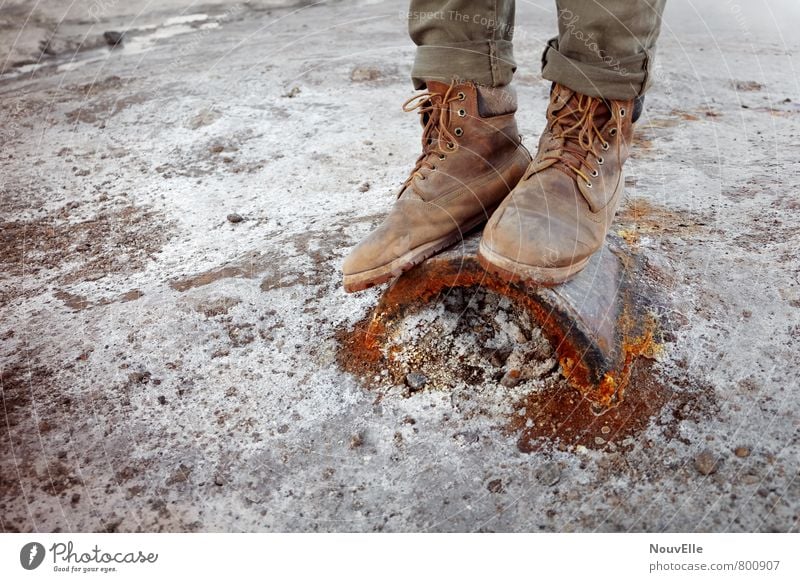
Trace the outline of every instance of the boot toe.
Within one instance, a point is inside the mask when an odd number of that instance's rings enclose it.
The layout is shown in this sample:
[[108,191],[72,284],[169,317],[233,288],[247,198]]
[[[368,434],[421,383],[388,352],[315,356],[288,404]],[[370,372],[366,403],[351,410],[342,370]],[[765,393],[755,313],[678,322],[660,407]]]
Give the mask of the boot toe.
[[497,211],[486,226],[480,243],[492,253],[513,260],[518,260],[523,249],[523,224],[516,209],[510,207]]
[[548,220],[546,215],[536,211],[517,208],[511,204],[504,209],[501,215],[492,221],[485,231],[482,242],[485,248],[494,254],[517,263],[534,266],[545,266],[547,262],[545,254],[547,247]]
[[345,276],[356,275],[386,266],[408,252],[411,247],[411,236],[406,232],[384,232],[382,228],[371,234],[354,248],[345,259],[342,265],[342,271]]
[[576,225],[549,215],[546,211],[515,207],[511,204],[487,226],[482,239],[483,247],[495,255],[521,265],[544,268],[565,266],[581,260],[590,252],[589,246],[580,239],[580,232]]

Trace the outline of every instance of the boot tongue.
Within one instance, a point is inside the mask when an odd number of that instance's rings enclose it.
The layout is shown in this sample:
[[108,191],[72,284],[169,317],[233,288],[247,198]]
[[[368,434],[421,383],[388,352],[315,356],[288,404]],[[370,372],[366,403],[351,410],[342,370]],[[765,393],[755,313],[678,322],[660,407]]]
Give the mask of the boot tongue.
[[[565,143],[569,143],[575,149],[584,150],[584,144],[580,143],[579,136],[588,124],[593,124],[598,129],[602,129],[611,118],[610,108],[604,100],[596,98],[590,98],[571,91],[566,95],[563,88],[559,88],[561,93],[554,95],[554,106],[551,114],[560,118],[558,125],[562,131],[566,131],[564,137]],[[566,152],[562,155],[568,158],[575,165],[579,167],[584,162],[571,152]],[[597,103],[592,116],[587,115],[586,111],[593,103]],[[595,140],[600,139],[591,131],[591,137]],[[560,107],[558,105],[559,101],[564,104]],[[583,119],[583,123],[578,124]]]
[[431,117],[434,117],[433,123],[429,131],[427,142],[425,145],[426,152],[435,145],[439,137],[438,124],[438,117],[441,113],[442,101],[451,84],[434,81],[426,81],[426,87],[428,92],[437,95],[427,101],[428,104],[434,106],[435,110],[424,114],[420,116],[421,125],[424,127],[428,124]]
[[[565,115],[560,123],[562,127],[567,128],[578,122],[585,112],[579,110],[582,98],[584,110],[592,102],[587,100],[587,97],[574,92],[566,103],[557,113],[558,117]],[[595,109],[592,118],[595,126],[600,130],[611,118],[611,112],[609,106],[604,100],[597,98],[590,98],[600,103]],[[568,137],[574,134],[577,138],[580,126],[569,133]],[[569,112],[569,117],[565,114]]]

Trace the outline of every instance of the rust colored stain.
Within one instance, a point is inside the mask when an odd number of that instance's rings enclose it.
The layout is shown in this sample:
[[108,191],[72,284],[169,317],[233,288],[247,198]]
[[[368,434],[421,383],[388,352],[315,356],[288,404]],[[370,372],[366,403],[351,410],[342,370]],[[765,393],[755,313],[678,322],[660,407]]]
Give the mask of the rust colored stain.
[[632,248],[637,246],[642,236],[667,234],[678,234],[685,236],[697,233],[701,228],[709,226],[711,219],[703,215],[684,211],[673,210],[659,206],[642,199],[636,199],[632,203],[619,210],[615,221],[617,226],[615,230]]
[[513,414],[507,430],[511,433],[519,433],[517,444],[520,451],[528,453],[543,449],[553,442],[564,447],[583,446],[590,449],[626,449],[630,444],[625,440],[643,431],[650,422],[675,395],[669,388],[657,381],[651,370],[652,362],[640,359],[631,369],[627,382],[631,388],[617,404],[600,415],[596,414],[593,404],[574,388],[558,387],[528,394],[517,407],[524,409],[524,415]]
[[340,368],[354,375],[362,378],[377,373],[385,367],[385,359],[381,349],[382,342],[386,335],[385,327],[371,316],[356,324],[352,330],[341,329],[337,332],[336,337],[339,347],[336,356],[337,363]]
[[180,292],[184,292],[190,289],[208,285],[222,279],[246,277],[252,276],[252,271],[239,266],[226,266],[182,279],[170,281],[169,286]]

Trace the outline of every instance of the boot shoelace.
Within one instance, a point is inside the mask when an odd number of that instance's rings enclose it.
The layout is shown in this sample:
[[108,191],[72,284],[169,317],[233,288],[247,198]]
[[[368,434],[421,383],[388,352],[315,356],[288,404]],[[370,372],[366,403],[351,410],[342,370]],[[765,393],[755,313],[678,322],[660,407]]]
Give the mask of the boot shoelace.
[[[447,154],[456,151],[459,147],[455,136],[449,129],[451,118],[450,103],[465,100],[466,96],[463,91],[453,93],[456,83],[455,79],[444,93],[428,92],[416,95],[407,100],[402,106],[404,111],[409,112],[417,110],[418,114],[423,116],[427,115],[427,119],[424,125],[422,137],[422,146],[423,150],[403,187],[407,186],[415,176],[423,180],[426,178],[421,172],[422,168],[435,169],[435,165],[429,160],[430,154],[438,151],[439,160],[444,160]],[[460,109],[457,114],[463,118],[466,114],[465,109]],[[455,128],[456,135],[463,135],[463,129]]]
[[[550,125],[551,129],[559,129],[553,135],[558,139],[565,138],[559,154],[546,155],[541,159],[562,162],[554,166],[568,175],[572,172],[578,177],[582,178],[587,188],[593,188],[591,178],[599,176],[599,168],[589,161],[588,154],[593,154],[598,165],[602,165],[605,159],[595,151],[595,142],[599,139],[600,146],[603,151],[607,151],[610,146],[595,123],[595,113],[602,100],[584,95],[578,95],[577,105],[565,112],[555,116]],[[617,127],[611,129],[609,133],[612,137],[621,132],[621,119],[625,114],[625,109],[621,108],[616,118]],[[577,147],[572,145],[571,140],[565,139],[577,130],[577,135],[575,140]],[[578,118],[575,122],[568,126],[569,117]],[[584,166],[590,171],[588,176],[580,167]],[[609,107],[612,117],[614,116],[613,107]],[[618,140],[617,145],[619,155],[620,144]]]

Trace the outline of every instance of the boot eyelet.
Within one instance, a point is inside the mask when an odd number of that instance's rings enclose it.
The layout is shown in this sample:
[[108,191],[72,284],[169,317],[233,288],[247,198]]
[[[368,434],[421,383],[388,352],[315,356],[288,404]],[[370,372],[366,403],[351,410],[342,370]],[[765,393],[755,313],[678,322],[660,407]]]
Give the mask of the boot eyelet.
[[444,160],[446,159],[446,155],[444,154],[439,154],[439,156],[438,156],[440,160]]
[[466,110],[464,109],[459,109],[458,111],[458,115],[461,117],[465,117],[466,115]]
[[604,142],[601,146],[604,151],[606,151],[609,149],[610,145],[608,142]]
[[620,117],[625,117],[626,113],[626,110],[624,108],[620,108],[619,113]]
[[612,128],[609,133],[610,136],[615,136],[617,134],[617,130],[616,128]]
[[584,183],[586,187],[591,189],[593,186],[591,182],[584,182]]
[[599,172],[597,170],[593,170],[591,173],[592,178],[593,177],[597,177],[599,176]]
[[463,129],[459,127],[457,127],[456,129],[455,127],[454,134],[457,136],[462,136],[463,134]]
[[466,97],[465,93],[462,91],[463,92],[459,92],[457,96],[460,101],[464,101]]
[[603,163],[604,165],[604,159],[601,155],[601,157],[598,157],[597,160],[598,164],[602,165]]
[[447,148],[450,150],[454,150],[455,148],[455,144],[452,142],[448,142],[447,144]]

